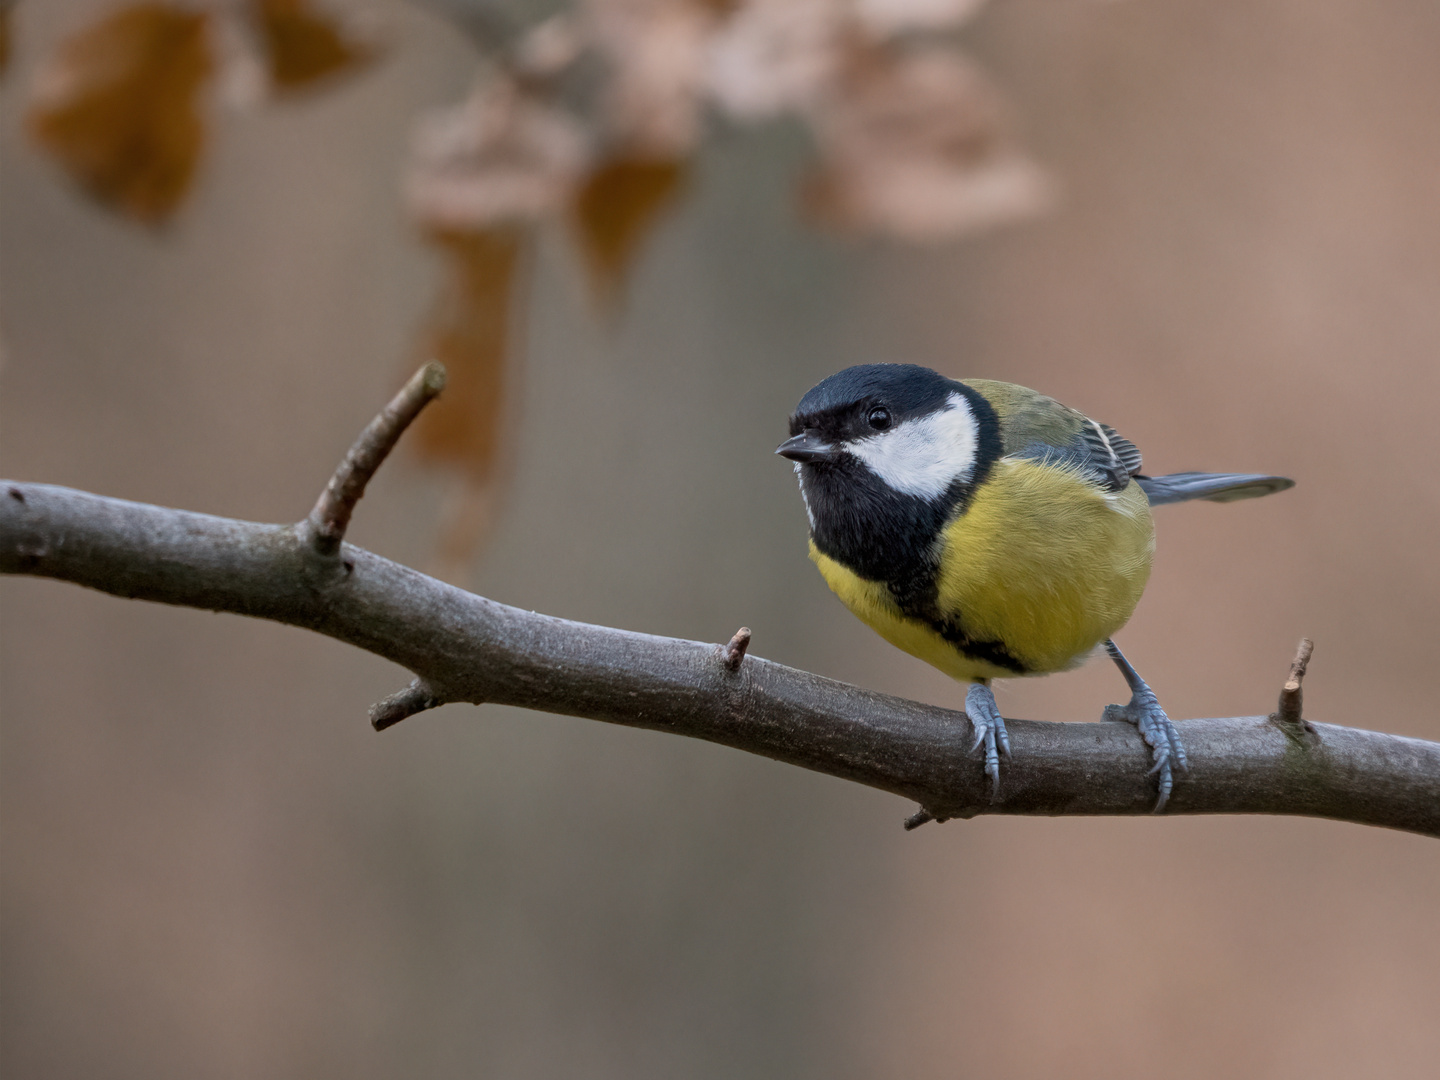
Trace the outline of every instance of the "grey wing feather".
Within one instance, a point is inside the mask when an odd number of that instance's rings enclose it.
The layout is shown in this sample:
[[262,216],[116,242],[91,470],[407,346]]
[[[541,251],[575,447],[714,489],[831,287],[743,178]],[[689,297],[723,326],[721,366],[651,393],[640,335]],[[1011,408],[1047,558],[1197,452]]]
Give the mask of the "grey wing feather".
[[1132,478],[1114,455],[1098,451],[1082,433],[1070,446],[1058,447],[1049,443],[1037,441],[1029,443],[1020,452],[1020,456],[1045,464],[1076,470],[1104,490],[1112,492],[1123,490]]
[[1258,474],[1225,474],[1194,472],[1185,472],[1156,477],[1137,476],[1136,481],[1146,493],[1151,506],[1199,499],[1220,503],[1264,496],[1294,487],[1294,481],[1283,477]]
[[1098,425],[1105,435],[1111,449],[1129,475],[1136,475],[1142,470],[1142,457],[1141,452],[1135,444],[1119,434],[1114,428],[1104,423]]
[[1051,463],[1068,465],[1079,469],[1107,491],[1118,492],[1128,486],[1132,477],[1141,468],[1141,455],[1137,447],[1110,427],[1084,418],[1079,430],[1068,446],[1033,445],[1027,449],[1030,456]]

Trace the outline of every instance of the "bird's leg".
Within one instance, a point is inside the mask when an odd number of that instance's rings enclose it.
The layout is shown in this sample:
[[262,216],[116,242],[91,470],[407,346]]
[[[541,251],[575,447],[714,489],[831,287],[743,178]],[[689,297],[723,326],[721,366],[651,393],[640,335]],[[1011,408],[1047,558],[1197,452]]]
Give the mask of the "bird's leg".
[[1158,813],[1164,808],[1173,789],[1174,769],[1187,770],[1189,765],[1176,727],[1159,704],[1155,694],[1124,656],[1112,640],[1106,640],[1105,645],[1108,654],[1120,670],[1132,691],[1131,701],[1124,706],[1112,704],[1106,707],[1103,719],[1108,720],[1123,720],[1135,725],[1146,744],[1151,748],[1153,764],[1149,772],[1158,774],[1159,797],[1153,811]]
[[1002,752],[1008,759],[1010,755],[1010,746],[1004,720],[999,711],[992,691],[987,683],[977,682],[970,685],[965,702],[965,711],[975,731],[975,741],[971,748],[972,752],[984,744],[985,773],[992,780],[992,801],[998,797],[999,779],[999,757]]

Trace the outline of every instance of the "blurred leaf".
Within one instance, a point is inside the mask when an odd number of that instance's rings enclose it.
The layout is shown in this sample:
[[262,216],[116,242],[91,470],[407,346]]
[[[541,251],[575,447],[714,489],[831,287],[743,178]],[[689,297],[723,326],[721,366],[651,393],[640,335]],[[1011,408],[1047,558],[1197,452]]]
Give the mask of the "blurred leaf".
[[152,224],[162,221],[178,207],[190,188],[206,134],[196,101],[213,65],[208,39],[206,14],[169,2],[127,4],[63,42],[38,74],[27,119],[30,134],[71,172],[93,197],[113,209]]
[[735,119],[748,122],[766,119],[788,111],[804,111],[815,104],[832,85],[843,64],[847,39],[853,31],[850,8],[836,0],[745,0],[734,16],[725,23],[710,43],[707,58],[707,89],[720,108]]
[[268,56],[270,77],[275,88],[282,92],[304,89],[319,80],[361,67],[376,57],[376,47],[352,36],[338,18],[316,11],[308,0],[250,0],[254,19]]
[[444,577],[454,577],[467,565],[488,527],[505,427],[503,405],[506,399],[505,375],[511,343],[511,317],[515,306],[528,229],[505,227],[486,230],[430,232],[428,239],[444,256],[448,272],[422,338],[421,358],[440,360],[449,373],[445,392],[421,414],[407,438],[409,446],[422,460],[458,472],[464,484],[446,512],[439,545]]
[[504,435],[505,370],[513,347],[511,326],[526,245],[535,224],[561,215],[571,199],[589,158],[588,138],[577,121],[545,100],[538,88],[501,74],[483,81],[462,103],[429,113],[417,126],[405,182],[409,210],[446,259],[448,271],[428,325],[421,359],[439,359],[451,373],[446,393],[419,418],[412,444],[423,460],[458,471],[463,484],[445,511],[439,546],[439,576],[455,580],[463,573],[491,523]]
[[425,227],[445,233],[485,231],[493,227],[532,222],[559,214],[569,202],[589,156],[584,130],[567,114],[528,93],[509,78],[500,77],[483,84],[462,103],[429,113],[417,126],[405,182],[408,208]]
[[8,67],[11,54],[12,39],[11,35],[12,31],[11,13],[13,8],[13,0],[5,0],[0,3],[0,75],[4,74]]
[[613,305],[644,239],[664,213],[682,193],[687,175],[687,163],[681,159],[631,156],[621,154],[600,163],[581,184],[573,203],[573,219],[595,292],[603,303]]
[[504,373],[509,342],[512,299],[518,265],[526,235],[522,229],[504,228],[485,231],[431,233],[429,239],[445,257],[448,272],[424,333],[422,356],[443,362],[449,375],[445,393],[419,416],[409,443],[426,461],[459,468],[478,480],[489,480],[496,458],[499,413],[504,392]]
[[606,62],[609,77],[603,89],[601,115],[611,143],[658,157],[686,157],[701,138],[706,71],[706,52],[721,20],[716,7],[702,0],[583,0],[591,43]]
[[215,57],[215,99],[229,109],[242,112],[254,111],[271,96],[274,86],[268,57],[265,53],[251,13],[229,3],[212,10],[210,38]]
[[903,51],[877,47],[858,57],[813,119],[822,162],[802,191],[807,209],[824,223],[848,231],[879,233],[910,242],[942,242],[1027,217],[1047,209],[1054,197],[1049,179],[1019,150],[998,94],[976,68],[949,50],[930,47]]
[[912,31],[949,29],[968,21],[988,0],[855,0],[854,9],[859,20],[875,34],[886,35]]
[[552,15],[527,31],[516,43],[512,51],[512,70],[523,82],[544,83],[558,78],[582,56],[587,45],[584,33],[577,19],[571,14]]
[[888,37],[951,29],[972,17],[987,0],[739,0],[734,15],[721,25],[709,44],[707,56],[707,90],[721,109],[739,121],[757,121],[788,112],[806,113],[824,105],[857,53],[873,52]]

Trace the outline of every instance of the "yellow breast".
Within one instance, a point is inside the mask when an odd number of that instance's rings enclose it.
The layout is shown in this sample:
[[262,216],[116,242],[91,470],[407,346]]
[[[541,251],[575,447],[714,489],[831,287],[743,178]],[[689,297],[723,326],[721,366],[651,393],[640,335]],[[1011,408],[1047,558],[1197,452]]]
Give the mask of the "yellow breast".
[[[1062,670],[1079,662],[1130,618],[1148,579],[1154,547],[1153,525],[1146,496],[1136,483],[1117,493],[1105,493],[1073,471],[1020,458],[1002,458],[978,490],[967,509],[946,527],[942,536],[937,605],[940,614],[957,621],[971,640],[998,642],[1033,675]],[[962,681],[1010,677],[1016,672],[967,655],[924,622],[902,614],[885,584],[866,580],[819,552],[811,543],[811,555],[831,588],[850,610],[891,643]]]

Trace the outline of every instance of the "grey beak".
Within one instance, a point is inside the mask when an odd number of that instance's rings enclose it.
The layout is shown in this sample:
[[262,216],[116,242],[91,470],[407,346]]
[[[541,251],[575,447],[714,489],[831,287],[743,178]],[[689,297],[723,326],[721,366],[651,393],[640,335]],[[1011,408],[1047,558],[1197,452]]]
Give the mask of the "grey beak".
[[833,459],[837,453],[836,448],[822,439],[816,434],[808,431],[788,439],[777,447],[775,453],[795,462],[808,463]]

